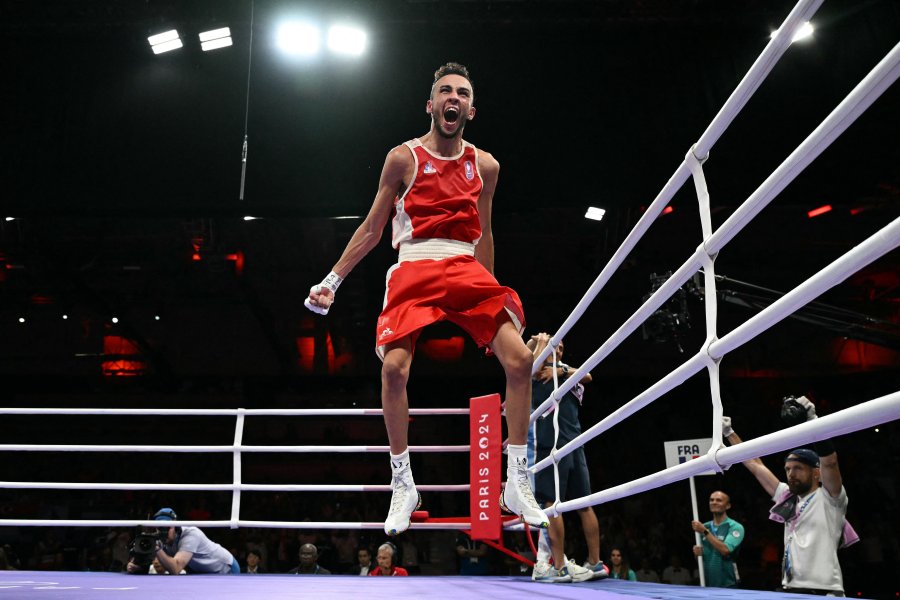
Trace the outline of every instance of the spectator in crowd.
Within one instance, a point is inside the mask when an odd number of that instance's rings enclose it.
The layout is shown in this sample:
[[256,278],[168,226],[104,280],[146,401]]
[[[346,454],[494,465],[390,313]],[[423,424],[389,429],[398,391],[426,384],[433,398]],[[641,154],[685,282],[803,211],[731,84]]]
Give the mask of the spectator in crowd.
[[247,553],[254,551],[259,559],[258,564],[258,568],[263,570],[259,571],[263,573],[270,569],[268,559],[268,548],[261,535],[252,532],[248,540],[245,544],[245,549]]
[[637,581],[636,573],[630,568],[627,560],[624,556],[621,549],[617,548],[612,548],[610,556],[610,578],[632,581]]
[[658,583],[661,581],[656,571],[651,568],[649,560],[646,558],[642,558],[640,568],[635,572],[636,576],[636,580],[641,582]]
[[246,556],[246,564],[243,572],[247,574],[261,574],[265,573],[264,568],[260,565],[261,557],[257,550],[248,550]]
[[368,547],[360,547],[357,552],[358,564],[352,573],[361,576],[366,576],[374,567],[371,553]]
[[678,555],[672,555],[670,558],[670,564],[663,570],[661,579],[663,583],[678,585],[691,585],[693,582],[693,577],[690,571],[682,566],[682,561]]
[[701,544],[693,547],[694,555],[703,559],[705,585],[709,587],[738,588],[740,579],[737,566],[735,561],[744,538],[744,528],[740,523],[728,517],[727,510],[731,508],[729,495],[721,491],[714,491],[710,497],[709,504],[713,519],[704,523],[695,520],[691,522],[692,530],[701,534]]
[[318,549],[314,544],[306,543],[300,546],[298,555],[299,559],[299,565],[288,571],[288,574],[309,575],[331,575],[330,571],[322,567],[318,563]]
[[369,571],[368,576],[408,576],[409,574],[404,568],[394,565],[395,557],[397,553],[394,545],[390,543],[384,543],[379,548],[376,557],[378,567]]

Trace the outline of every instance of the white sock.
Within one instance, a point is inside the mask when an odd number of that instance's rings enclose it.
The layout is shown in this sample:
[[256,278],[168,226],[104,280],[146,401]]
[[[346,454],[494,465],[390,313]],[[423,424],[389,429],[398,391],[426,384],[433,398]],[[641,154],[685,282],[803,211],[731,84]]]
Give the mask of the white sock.
[[527,466],[527,447],[525,444],[519,445],[507,444],[508,464],[508,470],[511,470],[515,468],[522,468]]
[[390,459],[392,468],[395,472],[403,469],[409,466],[410,462],[409,456],[409,452],[408,448],[400,454],[396,455],[390,453]]

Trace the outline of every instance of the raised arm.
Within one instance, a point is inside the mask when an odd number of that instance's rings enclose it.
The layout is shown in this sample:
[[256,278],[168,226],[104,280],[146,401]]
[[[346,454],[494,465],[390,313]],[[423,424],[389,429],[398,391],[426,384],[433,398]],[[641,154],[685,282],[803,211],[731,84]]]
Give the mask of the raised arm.
[[482,236],[475,248],[475,257],[492,275],[494,272],[494,247],[491,223],[492,202],[497,183],[499,171],[499,163],[492,155],[484,151],[479,151],[478,157],[479,169],[483,182],[483,187],[478,202],[478,209]]
[[[770,497],[773,496],[780,480],[771,472],[759,458],[754,458],[741,463],[753,474]],[[731,419],[728,417],[723,417],[723,436],[732,446],[743,442],[740,438],[734,431],[731,426]]]
[[[833,444],[830,440],[824,439],[812,445],[819,455],[820,461],[820,471],[821,483],[832,497],[837,497],[840,493],[842,486],[842,477],[839,467],[837,455]],[[818,418],[816,412],[815,404],[803,395],[795,400],[806,410],[806,420],[810,421]]]
[[398,146],[391,150],[387,156],[382,171],[377,192],[369,213],[354,233],[332,271],[319,285],[313,287],[305,303],[310,310],[325,315],[333,302],[336,289],[352,270],[379,242],[386,224],[390,216],[396,196],[404,186],[404,182],[410,181],[414,170],[414,160],[408,148],[404,146]]

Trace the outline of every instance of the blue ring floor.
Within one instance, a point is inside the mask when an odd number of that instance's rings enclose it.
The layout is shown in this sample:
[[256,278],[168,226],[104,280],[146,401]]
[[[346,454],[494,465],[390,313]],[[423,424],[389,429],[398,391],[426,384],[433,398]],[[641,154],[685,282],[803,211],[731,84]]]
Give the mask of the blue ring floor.
[[732,590],[610,580],[562,584],[536,584],[527,577],[502,576],[498,577],[422,576],[380,578],[351,576],[229,575],[140,576],[121,573],[37,571],[0,571],[0,600],[60,599],[131,600],[263,599],[267,600],[312,598],[330,600],[358,599],[373,600],[406,600],[467,598],[498,600],[612,600],[640,598],[653,599],[717,599],[756,600],[813,598],[805,595],[745,590]]

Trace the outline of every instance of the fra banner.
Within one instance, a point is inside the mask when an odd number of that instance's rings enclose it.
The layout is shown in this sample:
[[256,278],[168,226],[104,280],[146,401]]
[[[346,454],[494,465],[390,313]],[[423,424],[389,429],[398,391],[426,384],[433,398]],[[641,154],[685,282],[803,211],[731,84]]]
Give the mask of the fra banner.
[[470,399],[470,491],[471,539],[499,540],[501,535],[501,523],[499,501],[501,490],[501,450],[502,438],[499,393]]

